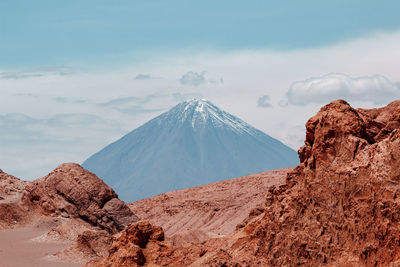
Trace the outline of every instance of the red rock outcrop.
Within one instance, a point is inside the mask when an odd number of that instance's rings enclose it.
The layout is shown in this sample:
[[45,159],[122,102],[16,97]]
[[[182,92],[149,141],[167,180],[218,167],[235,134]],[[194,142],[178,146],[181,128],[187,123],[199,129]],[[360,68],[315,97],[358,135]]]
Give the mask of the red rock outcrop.
[[15,200],[15,196],[21,194],[25,187],[28,182],[24,181],[21,180],[15,177],[4,172],[0,169],[0,200],[2,200],[7,199],[9,203]]
[[19,201],[21,197],[23,191],[27,183],[28,182],[23,181],[0,170],[0,229],[5,228],[9,228],[21,223],[28,221],[28,215],[19,205]]
[[93,225],[107,230],[112,233],[116,233],[132,222],[138,221],[138,219],[132,212],[125,203],[119,200],[117,194],[99,178],[95,175],[82,168],[79,164],[66,163],[61,165],[45,177],[36,180],[27,185],[24,193],[22,197],[22,205],[32,210],[38,210],[45,215],[79,218]]
[[[306,123],[307,130],[305,144],[299,151],[301,164],[288,174],[284,184],[271,187],[266,194],[265,210],[256,210],[238,231],[226,237],[211,239],[202,245],[168,247],[165,254],[156,253],[159,265],[188,266],[369,266],[400,266],[400,101],[394,102],[383,108],[369,110],[353,108],[343,100],[338,100],[327,105]],[[123,255],[114,254],[114,258],[104,258],[101,266],[123,259]],[[120,242],[117,251],[124,251],[125,244]]]
[[[285,184],[277,187],[272,187],[267,194],[266,209],[262,217],[248,224],[234,243],[224,246],[230,257],[228,262],[232,264],[276,266],[295,266],[299,265],[318,266],[325,264],[339,266],[383,266],[400,264],[400,134],[400,101],[393,102],[386,107],[372,110],[354,109],[345,101],[339,100],[331,103],[321,109],[318,114],[310,119],[305,126],[307,130],[305,144],[299,151],[301,163],[294,171],[288,174]],[[211,256],[206,263],[214,263],[218,258]]]
[[161,257],[164,261],[168,260],[168,257],[172,252],[164,242],[164,233],[161,227],[151,225],[150,223],[143,221],[138,222],[130,225],[121,232],[113,237],[109,250],[109,254],[107,257],[89,262],[85,267],[129,267],[142,266],[146,263],[157,264],[157,258]]

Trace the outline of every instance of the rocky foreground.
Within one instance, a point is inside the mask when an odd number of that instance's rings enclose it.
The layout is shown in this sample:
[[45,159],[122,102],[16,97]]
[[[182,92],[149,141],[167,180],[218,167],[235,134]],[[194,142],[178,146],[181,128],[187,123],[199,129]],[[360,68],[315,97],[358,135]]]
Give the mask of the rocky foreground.
[[[136,243],[132,237],[141,233],[137,225],[131,225],[113,239],[108,256],[88,264],[88,266],[125,266],[142,265],[145,258],[147,264],[182,266],[322,266],[400,266],[400,201],[399,197],[400,157],[400,102],[394,102],[384,108],[368,110],[352,108],[347,102],[339,100],[331,103],[321,109],[319,113],[308,121],[306,126],[307,132],[305,144],[299,151],[301,164],[288,174],[284,184],[271,187],[266,194],[265,211],[258,216],[249,219],[244,227],[225,237],[211,239],[202,244],[182,245],[175,246],[166,244],[162,237],[156,238],[146,235],[145,242]],[[142,255],[135,258],[128,255]]]
[[[385,107],[377,109],[353,109],[346,101],[339,100],[328,104],[306,123],[306,143],[299,151],[300,165],[289,171],[284,180],[279,180],[279,172],[275,172],[275,182],[258,187],[255,179],[236,179],[219,184],[173,192],[153,198],[130,204],[130,208],[145,218],[166,228],[166,232],[160,227],[138,219],[125,203],[118,200],[114,192],[100,180],[77,165],[64,164],[47,176],[30,183],[22,181],[0,172],[0,203],[1,227],[15,227],[32,223],[38,217],[56,219],[55,226],[45,234],[36,239],[64,238],[71,241],[69,248],[52,256],[66,261],[79,258],[89,261],[85,266],[323,266],[400,266],[400,101],[394,102]],[[252,196],[260,201],[252,202]],[[262,190],[256,193],[252,190]]]
[[[135,261],[119,260],[114,265],[134,266],[154,262],[152,256],[159,257],[150,247],[155,247],[158,242],[163,242],[163,248],[177,245],[192,246],[196,250],[198,245],[212,238],[225,236],[234,232],[237,227],[243,226],[243,222],[251,212],[254,215],[262,212],[265,200],[265,192],[270,186],[283,183],[287,172],[292,169],[277,170],[224,181],[218,183],[166,193],[153,198],[141,200],[127,205],[118,199],[114,191],[96,176],[76,164],[68,163],[60,166],[48,175],[31,182],[26,182],[2,172],[0,172],[0,238],[7,242],[11,241],[17,249],[12,248],[0,241],[0,254],[3,263],[8,256],[6,263],[14,266],[80,266],[91,260],[110,255],[119,245],[114,240],[121,235],[126,237],[125,243],[132,239],[132,235],[139,236],[141,241],[134,246],[136,252],[128,251],[128,259],[139,253],[144,256],[134,256]],[[158,232],[157,237],[148,232]],[[152,222],[141,221],[137,223],[138,218]],[[100,263],[90,263],[96,267]],[[121,255],[121,250],[115,255]]]
[[31,182],[26,182],[0,171],[0,229],[17,229],[29,235],[33,233],[41,233],[41,235],[27,241],[32,241],[31,247],[37,244],[50,243],[57,245],[64,244],[65,250],[59,251],[53,255],[48,255],[47,259],[41,259],[37,266],[44,265],[46,260],[54,262],[48,266],[55,266],[56,262],[69,262],[82,264],[91,259],[107,254],[106,246],[109,242],[111,235],[117,233],[131,223],[138,221],[138,217],[134,214],[125,203],[119,200],[115,192],[100,179],[77,164],[67,163],[60,166],[48,175],[44,177]]

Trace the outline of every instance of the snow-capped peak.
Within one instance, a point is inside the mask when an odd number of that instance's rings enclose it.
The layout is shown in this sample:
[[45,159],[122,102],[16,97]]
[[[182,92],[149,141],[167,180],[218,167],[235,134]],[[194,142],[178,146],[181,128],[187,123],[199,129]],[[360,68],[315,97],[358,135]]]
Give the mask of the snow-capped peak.
[[191,99],[181,103],[177,105],[168,112],[166,114],[167,117],[172,120],[179,121],[183,123],[188,120],[193,128],[203,128],[207,126],[210,127],[228,128],[241,133],[245,132],[250,133],[254,133],[255,129],[240,119],[220,109],[216,106],[206,99]]
[[296,152],[232,115],[220,109],[207,100],[203,99],[193,99],[181,103],[126,135],[119,140],[93,155],[83,164],[87,169],[94,172],[101,177],[107,177],[106,183],[115,188],[120,196],[127,201],[134,201],[170,191],[218,181],[224,178],[231,178],[273,169],[277,169],[292,166],[298,164]]
[[206,99],[198,99],[195,98],[185,101],[182,103],[181,104],[185,105],[185,111],[188,109],[192,108],[190,107],[195,107],[197,113],[198,112],[203,112],[205,106],[213,106],[213,104],[209,101]]

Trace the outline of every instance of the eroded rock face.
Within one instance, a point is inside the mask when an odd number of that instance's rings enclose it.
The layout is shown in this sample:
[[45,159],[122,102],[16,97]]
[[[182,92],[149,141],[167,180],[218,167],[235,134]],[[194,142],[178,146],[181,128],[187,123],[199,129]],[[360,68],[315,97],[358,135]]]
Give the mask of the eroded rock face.
[[27,183],[27,182],[21,180],[0,170],[0,229],[13,227],[15,225],[26,222],[28,219],[28,214],[19,206],[19,202],[23,191]]
[[305,144],[299,151],[301,163],[294,171],[288,174],[286,183],[278,187],[272,187],[267,194],[266,210],[262,218],[247,225],[244,229],[245,237],[237,240],[232,247],[231,255],[247,253],[253,257],[243,260],[233,257],[232,261],[244,264],[259,261],[266,265],[275,266],[294,266],[300,264],[316,266],[324,264],[337,265],[345,264],[357,266],[362,265],[372,266],[399,263],[400,253],[400,101],[394,102],[384,108],[369,110],[352,108],[345,101],[340,100],[333,102],[322,108],[318,114],[310,119],[306,125],[307,132]]
[[14,199],[9,199],[12,198],[12,197],[22,193],[27,183],[26,181],[23,181],[15,177],[4,172],[0,169],[0,200],[3,200],[8,199],[10,203]]
[[109,249],[109,255],[107,257],[87,263],[86,267],[96,266],[97,267],[107,267],[111,266],[113,267],[128,266],[126,267],[143,266],[146,262],[148,263],[157,264],[156,258],[160,256],[164,259],[164,263],[168,259],[167,255],[170,251],[166,244],[162,243],[164,240],[164,233],[161,227],[151,225],[150,223],[143,221],[138,222],[130,225],[121,232],[114,236]]
[[45,215],[51,215],[78,218],[107,230],[112,233],[118,232],[130,223],[139,220],[127,206],[124,202],[120,201],[114,191],[95,175],[87,171],[77,164],[69,163],[61,165],[45,177],[36,180],[26,186],[24,195],[22,197],[22,205],[32,209],[38,209]]
[[87,230],[78,235],[71,246],[65,250],[59,252],[55,254],[55,256],[65,262],[73,262],[81,264],[84,264],[89,261],[100,257],[104,257],[108,255],[108,247],[110,244],[112,237],[108,231],[102,230],[96,230],[98,231],[91,230]]

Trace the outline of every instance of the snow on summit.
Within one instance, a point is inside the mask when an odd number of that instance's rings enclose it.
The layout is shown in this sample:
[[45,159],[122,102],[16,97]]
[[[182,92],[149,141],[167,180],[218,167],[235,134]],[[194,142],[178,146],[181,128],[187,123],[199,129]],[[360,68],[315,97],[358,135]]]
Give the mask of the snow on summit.
[[236,117],[226,112],[221,110],[216,106],[209,101],[205,99],[192,99],[183,102],[179,104],[172,109],[167,114],[171,116],[175,116],[182,121],[190,119],[193,128],[200,127],[206,127],[207,123],[211,123],[213,127],[230,127],[234,130],[240,132],[244,131],[248,132],[252,127],[243,121]]

